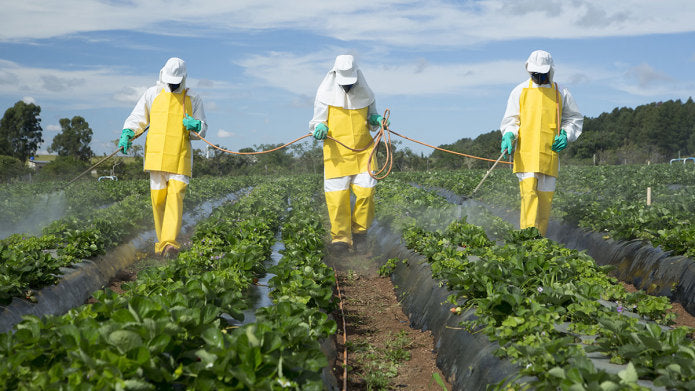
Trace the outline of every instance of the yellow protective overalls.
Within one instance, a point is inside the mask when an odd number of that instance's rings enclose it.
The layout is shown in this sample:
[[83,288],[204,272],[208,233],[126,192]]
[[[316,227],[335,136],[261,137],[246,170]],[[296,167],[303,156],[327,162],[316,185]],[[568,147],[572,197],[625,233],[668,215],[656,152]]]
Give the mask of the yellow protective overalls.
[[[551,149],[561,123],[562,101],[555,82],[551,88],[533,88],[530,80],[529,86],[522,90],[520,98],[520,110],[519,119],[520,125],[517,146],[515,153],[513,172],[518,173],[539,173],[554,177],[558,176],[559,161],[557,152]],[[520,221],[520,229],[535,226],[542,235],[546,234],[554,191],[538,191],[538,177],[529,177],[520,181],[521,206]]]
[[[189,136],[189,131],[184,128],[182,121],[186,113],[192,113],[191,99],[184,93],[172,93],[163,89],[154,100],[150,110],[150,125],[145,146],[144,171],[158,171],[191,176],[191,148]],[[169,180],[166,187],[162,189],[151,189],[151,196],[155,228],[158,241],[155,245],[155,253],[160,254],[168,244],[178,249],[180,245],[176,240],[182,224],[183,201],[187,184],[176,180]]]
[[[332,242],[342,242],[352,245],[352,234],[365,233],[369,227],[374,217],[374,188],[360,186],[351,182],[349,188],[333,191],[326,191],[325,195],[331,226]],[[353,149],[361,149],[371,145],[373,141],[367,123],[368,107],[357,109],[346,109],[339,107],[329,106],[327,119],[328,135]],[[376,170],[376,158],[372,159],[371,165],[368,169],[368,162],[371,148],[360,152],[355,152],[345,148],[332,140],[326,139],[324,143],[324,175],[326,180],[351,176]],[[350,203],[350,189],[354,193],[356,198],[354,208],[351,212]]]

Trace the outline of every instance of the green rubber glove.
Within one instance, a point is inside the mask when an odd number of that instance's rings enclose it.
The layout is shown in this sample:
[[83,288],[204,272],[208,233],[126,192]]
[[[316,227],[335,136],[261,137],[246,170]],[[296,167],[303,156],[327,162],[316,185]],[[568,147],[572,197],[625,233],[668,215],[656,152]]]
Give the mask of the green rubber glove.
[[501,145],[501,153],[505,153],[511,154],[513,151],[513,142],[515,137],[513,133],[512,132],[508,132],[503,135]]
[[313,133],[314,138],[317,140],[323,140],[327,137],[328,127],[324,123],[320,123],[315,126]]
[[127,128],[122,130],[122,134],[120,138],[118,146],[122,149],[122,154],[127,154],[127,150],[129,149],[132,144],[131,139],[133,138],[135,134],[133,130]]
[[191,130],[198,132],[200,132],[201,128],[201,121],[196,119],[192,117],[188,114],[187,113],[185,117],[183,120],[183,124],[186,129],[190,131]]
[[554,141],[551,148],[552,150],[557,152],[561,151],[566,148],[567,144],[567,135],[565,130],[561,128],[561,131],[559,135],[555,136]]
[[[376,114],[372,114],[369,118],[368,121],[370,125],[377,126],[381,126],[382,122],[385,119],[380,115]],[[390,120],[386,120],[385,126],[387,127],[390,126]]]

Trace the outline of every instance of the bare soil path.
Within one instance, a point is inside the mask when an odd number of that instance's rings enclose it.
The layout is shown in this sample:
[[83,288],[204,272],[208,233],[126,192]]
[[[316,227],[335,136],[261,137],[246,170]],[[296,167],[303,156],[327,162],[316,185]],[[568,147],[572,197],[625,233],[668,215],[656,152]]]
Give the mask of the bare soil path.
[[[412,329],[398,301],[390,277],[379,277],[377,264],[368,248],[362,251],[340,254],[329,254],[326,260],[336,271],[343,302],[344,319],[339,310],[333,314],[338,324],[338,332],[336,338],[338,356],[334,367],[338,383],[342,387],[344,375],[343,352],[347,345],[347,390],[443,390],[443,386],[434,381],[436,376],[445,384],[446,390],[451,390],[451,386],[436,365],[436,353],[431,332]],[[343,343],[342,321],[346,321],[347,343]]]

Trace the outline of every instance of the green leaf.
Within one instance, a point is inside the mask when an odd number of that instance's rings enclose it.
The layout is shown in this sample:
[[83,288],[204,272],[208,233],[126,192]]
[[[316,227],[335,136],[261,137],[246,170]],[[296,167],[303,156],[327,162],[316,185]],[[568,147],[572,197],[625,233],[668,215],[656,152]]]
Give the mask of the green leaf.
[[433,373],[432,376],[433,380],[440,386],[442,390],[447,390],[445,383],[443,381],[438,373]]
[[618,375],[621,378],[622,382],[620,383],[636,383],[638,379],[638,376],[635,368],[631,361],[627,364],[627,368],[619,372]]
[[113,313],[112,315],[111,313],[111,318],[115,321],[119,323],[129,323],[136,322],[137,320],[134,313],[125,308],[121,308]]
[[216,348],[222,349],[224,346],[224,337],[222,332],[216,328],[212,327],[207,329],[203,332],[201,336],[206,343]]
[[166,334],[161,334],[153,338],[149,343],[149,347],[152,352],[156,354],[162,352],[167,347],[171,340],[170,336]]
[[129,379],[124,381],[125,390],[140,391],[154,390],[155,386],[145,381],[138,379]]
[[136,333],[132,331],[126,330],[116,330],[111,333],[108,338],[109,343],[117,347],[117,348],[121,353],[125,353],[132,349],[141,345],[142,341],[141,337]]
[[206,368],[211,368],[214,364],[218,358],[216,354],[211,353],[206,350],[202,349],[196,351],[196,356],[204,363]]
[[619,385],[614,382],[610,381],[605,381],[600,384],[600,386],[602,391],[614,391],[619,390]]
[[565,371],[563,368],[557,367],[555,367],[551,369],[547,372],[552,376],[557,377],[563,379],[565,379],[566,378]]
[[260,342],[256,336],[254,335],[255,329],[254,325],[253,327],[247,327],[246,330],[246,335],[248,339],[249,345],[255,347],[259,346]]
[[668,365],[667,364],[666,370],[680,374],[681,374],[681,366],[675,363],[673,363]]
[[151,356],[149,351],[146,347],[142,346],[138,346],[136,349],[135,354],[134,356],[130,355],[137,364],[142,365],[143,365],[150,360]]

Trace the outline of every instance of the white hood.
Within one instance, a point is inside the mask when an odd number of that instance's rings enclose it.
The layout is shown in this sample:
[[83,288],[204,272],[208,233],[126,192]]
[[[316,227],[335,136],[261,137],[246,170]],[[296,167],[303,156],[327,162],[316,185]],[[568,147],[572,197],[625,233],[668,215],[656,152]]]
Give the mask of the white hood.
[[[359,109],[369,106],[374,100],[374,95],[367,83],[361,71],[355,62],[353,56],[349,55],[341,55],[336,58],[334,66],[327,74],[321,83],[316,94],[316,99],[322,103],[331,106],[341,107],[347,109]],[[356,76],[356,81],[348,93],[345,93],[339,82],[353,81]]]
[[531,53],[525,64],[525,68],[529,73],[533,72],[544,73],[549,73],[549,80],[551,84],[553,82],[554,70],[554,63],[550,53],[542,50],[537,50]]
[[173,84],[180,84],[181,85],[177,91],[182,91],[187,87],[185,86],[187,75],[186,66],[184,60],[174,57],[169,59],[160,71],[159,75],[158,84],[164,85]]

